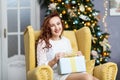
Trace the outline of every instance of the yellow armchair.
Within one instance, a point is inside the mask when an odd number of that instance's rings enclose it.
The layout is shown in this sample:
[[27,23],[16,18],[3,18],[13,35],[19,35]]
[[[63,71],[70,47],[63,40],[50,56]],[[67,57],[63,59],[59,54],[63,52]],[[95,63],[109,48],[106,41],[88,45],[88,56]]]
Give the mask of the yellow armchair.
[[[25,51],[26,67],[26,74],[27,80],[53,80],[53,73],[52,69],[48,66],[46,65],[37,67],[36,64],[36,56],[35,43],[38,38],[39,34],[40,36],[40,31],[34,31],[32,27],[33,26],[28,26],[25,31],[24,34],[24,43]],[[78,50],[82,51],[82,52],[85,57],[86,61],[88,61],[89,63],[90,59],[91,43],[91,35],[90,31],[88,27],[84,27],[80,29],[75,32],[73,31],[64,31],[63,35],[67,37],[69,40],[70,38],[70,40],[73,50]],[[117,71],[117,66],[116,64],[112,62],[107,62],[109,63],[102,64],[98,66],[94,67],[93,71],[93,75],[101,80],[114,80],[116,79]]]

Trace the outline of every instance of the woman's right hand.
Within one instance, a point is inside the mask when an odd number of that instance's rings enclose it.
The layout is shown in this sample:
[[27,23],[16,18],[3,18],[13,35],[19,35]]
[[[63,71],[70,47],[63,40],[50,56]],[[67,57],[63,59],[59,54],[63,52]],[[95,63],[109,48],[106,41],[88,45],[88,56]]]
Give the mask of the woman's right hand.
[[58,54],[57,52],[55,56],[48,64],[52,67],[57,63],[59,59],[65,56],[65,54],[60,52]]
[[57,52],[54,58],[55,62],[57,63],[59,59],[65,56],[65,53],[59,52],[58,54]]

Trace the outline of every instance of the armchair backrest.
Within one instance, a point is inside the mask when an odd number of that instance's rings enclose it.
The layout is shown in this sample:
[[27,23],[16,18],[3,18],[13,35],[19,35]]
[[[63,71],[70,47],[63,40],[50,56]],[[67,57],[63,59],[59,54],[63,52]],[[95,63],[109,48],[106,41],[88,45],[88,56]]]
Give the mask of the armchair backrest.
[[[86,60],[90,60],[90,56],[91,42],[91,34],[89,28],[85,27],[83,27],[83,28],[75,32],[76,31],[64,31],[63,35],[67,37],[69,40],[70,38],[70,40],[73,50],[77,51],[78,50],[82,51],[83,55],[85,55]],[[24,43],[25,51],[26,67],[26,72],[35,68],[36,66],[36,59],[35,46],[35,42],[38,38],[40,34],[40,31],[34,31],[32,27],[33,26],[28,26],[25,31],[24,34]]]

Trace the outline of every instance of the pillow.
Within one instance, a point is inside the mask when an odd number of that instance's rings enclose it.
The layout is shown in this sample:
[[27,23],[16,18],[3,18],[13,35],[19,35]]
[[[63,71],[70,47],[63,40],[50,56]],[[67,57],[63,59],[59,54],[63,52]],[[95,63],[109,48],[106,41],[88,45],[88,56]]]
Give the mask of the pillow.
[[90,61],[86,61],[86,69],[89,74],[93,75],[93,71],[95,63],[95,60],[88,60]]

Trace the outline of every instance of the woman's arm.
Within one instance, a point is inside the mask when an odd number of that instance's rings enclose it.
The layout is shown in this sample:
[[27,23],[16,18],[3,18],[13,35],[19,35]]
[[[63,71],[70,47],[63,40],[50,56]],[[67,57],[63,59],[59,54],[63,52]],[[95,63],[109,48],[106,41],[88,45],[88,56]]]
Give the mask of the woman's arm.
[[46,49],[44,48],[45,46],[45,42],[43,41],[41,42],[40,40],[37,46],[37,64],[38,66],[43,65],[48,65],[52,67],[56,64],[61,56],[60,54],[59,56],[58,52],[55,57],[50,61],[47,60]]
[[43,65],[47,65],[48,63],[46,54],[46,50],[42,48],[46,47],[45,46],[45,42],[43,40],[41,43],[40,39],[37,46],[37,64],[38,66]]

